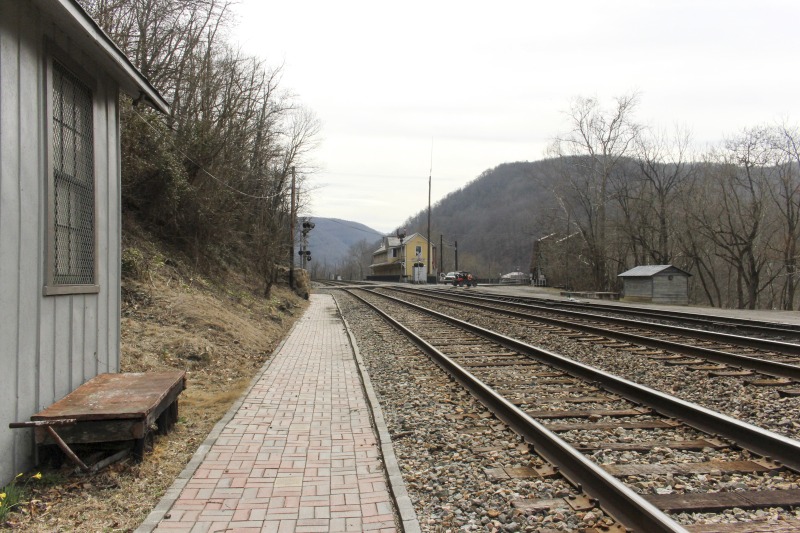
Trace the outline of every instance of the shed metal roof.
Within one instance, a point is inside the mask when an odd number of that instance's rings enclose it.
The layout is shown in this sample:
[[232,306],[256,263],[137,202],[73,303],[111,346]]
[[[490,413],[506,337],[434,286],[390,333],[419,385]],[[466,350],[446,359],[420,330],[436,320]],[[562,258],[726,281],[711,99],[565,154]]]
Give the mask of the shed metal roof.
[[618,277],[650,277],[668,271],[676,273],[681,273],[691,277],[691,274],[672,265],[641,265],[643,266],[638,266],[631,269],[618,275]]

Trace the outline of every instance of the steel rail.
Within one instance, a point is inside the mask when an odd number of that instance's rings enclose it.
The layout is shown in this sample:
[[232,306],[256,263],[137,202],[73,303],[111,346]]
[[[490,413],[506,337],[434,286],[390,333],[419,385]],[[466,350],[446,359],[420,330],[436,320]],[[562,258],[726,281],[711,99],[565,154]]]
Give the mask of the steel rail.
[[[679,320],[699,325],[725,327],[759,333],[769,332],[775,334],[789,335],[795,337],[800,336],[800,325],[775,322],[766,322],[755,320],[715,315],[705,316],[693,313],[668,310],[657,310],[649,308],[640,308],[621,305],[612,305],[600,303],[591,303],[591,304],[541,298],[510,296],[501,294],[483,293],[490,294],[496,298],[509,299],[519,303],[536,301],[531,305],[540,305],[547,309],[554,310],[553,307],[562,307],[580,309],[590,313],[594,311],[605,311],[637,316],[660,320],[668,319]],[[427,289],[432,291],[443,292],[443,289]]]
[[[540,309],[577,318],[581,318],[613,324],[631,327],[646,327],[653,330],[682,336],[717,342],[721,342],[750,348],[775,351],[783,354],[800,356],[800,344],[722,333],[671,325],[640,321],[631,319],[590,314],[589,313],[562,309],[553,309],[539,304],[514,302],[504,302],[504,304],[532,309]],[[465,298],[472,299],[497,300],[496,298],[470,295],[458,295]]]
[[594,309],[625,314],[629,314],[658,319],[668,318],[687,321],[700,324],[721,326],[731,328],[749,330],[757,333],[767,331],[783,334],[796,336],[800,335],[800,325],[777,322],[765,322],[757,320],[715,315],[707,317],[693,313],[668,310],[663,311],[645,308],[638,308],[619,305],[618,306],[599,303],[592,304],[546,299],[542,299],[550,305],[564,307],[572,307],[589,310]]
[[665,416],[676,418],[699,430],[724,437],[751,451],[781,463],[793,470],[800,472],[800,442],[667,394],[570,359],[557,353],[533,346],[518,340],[415,304],[384,294],[367,291],[421,311],[496,342],[510,349],[523,353],[581,379],[594,382],[606,389],[637,403],[647,406]]
[[[397,320],[350,289],[344,290],[363,302],[406,336],[438,365],[468,390],[499,418],[531,444],[535,452],[559,468],[560,472],[578,488],[597,500],[600,506],[616,520],[635,531],[658,532],[684,532],[688,531],[659,509],[587,458],[555,434],[497,393],[467,370],[427,342]],[[417,308],[414,304],[376,293],[371,293]]]
[[[607,330],[599,327],[510,310],[474,302],[465,302],[461,299],[440,295],[429,295],[425,290],[424,295],[446,301],[469,305],[477,308],[501,313],[520,318],[532,319],[547,324],[574,330],[658,349],[673,351],[696,357],[700,357],[713,361],[756,371],[767,375],[790,378],[800,381],[800,366],[779,362],[697,346],[690,345],[668,340],[658,339],[621,331]],[[421,295],[418,291],[399,290],[405,294]],[[476,299],[470,296],[462,296],[468,299]],[[486,301],[482,297],[477,300]]]

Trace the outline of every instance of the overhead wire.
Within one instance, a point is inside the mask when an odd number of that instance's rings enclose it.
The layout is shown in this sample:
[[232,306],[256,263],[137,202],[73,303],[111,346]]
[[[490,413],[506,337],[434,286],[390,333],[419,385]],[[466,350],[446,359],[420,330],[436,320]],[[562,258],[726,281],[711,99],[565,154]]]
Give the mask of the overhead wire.
[[[170,143],[174,149],[206,175],[225,187],[233,191],[238,194],[254,199],[263,200],[271,200],[282,195],[278,193],[266,196],[259,196],[244,192],[230,185],[207,170],[178,147],[173,139],[169,138]],[[166,136],[153,125],[133,107],[134,113],[149,127],[160,136],[162,140]]]

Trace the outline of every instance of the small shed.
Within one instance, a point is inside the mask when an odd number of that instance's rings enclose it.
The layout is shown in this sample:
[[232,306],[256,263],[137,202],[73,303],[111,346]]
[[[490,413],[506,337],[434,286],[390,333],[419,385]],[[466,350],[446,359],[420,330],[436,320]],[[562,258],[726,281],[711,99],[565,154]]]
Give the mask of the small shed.
[[34,464],[34,441],[31,431],[7,429],[10,422],[23,421],[61,398],[98,374],[119,372],[120,332],[121,174],[119,99],[121,91],[162,112],[170,112],[168,104],[75,0],[0,0],[0,338],[3,378],[0,394],[0,486]]
[[617,276],[623,280],[623,301],[641,303],[650,303],[680,305],[688,305],[688,279],[692,274],[671,265],[646,265],[635,267]]

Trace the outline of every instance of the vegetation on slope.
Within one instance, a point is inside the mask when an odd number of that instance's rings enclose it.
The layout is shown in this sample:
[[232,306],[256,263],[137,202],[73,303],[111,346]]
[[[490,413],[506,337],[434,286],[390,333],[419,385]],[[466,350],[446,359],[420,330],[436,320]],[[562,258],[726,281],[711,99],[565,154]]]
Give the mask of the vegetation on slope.
[[137,464],[128,458],[91,475],[81,473],[69,462],[58,470],[43,469],[41,479],[26,480],[20,505],[6,515],[0,527],[28,531],[131,531],[142,522],[181,471],[215,424],[247,388],[305,308],[307,302],[282,283],[276,286],[270,298],[264,298],[258,275],[219,269],[213,274],[193,268],[191,259],[183,253],[166,247],[128,220],[123,259],[126,275],[122,285],[121,363],[123,372],[182,370],[187,371],[187,388],[179,398],[179,422],[170,434],[156,436],[143,461]]

